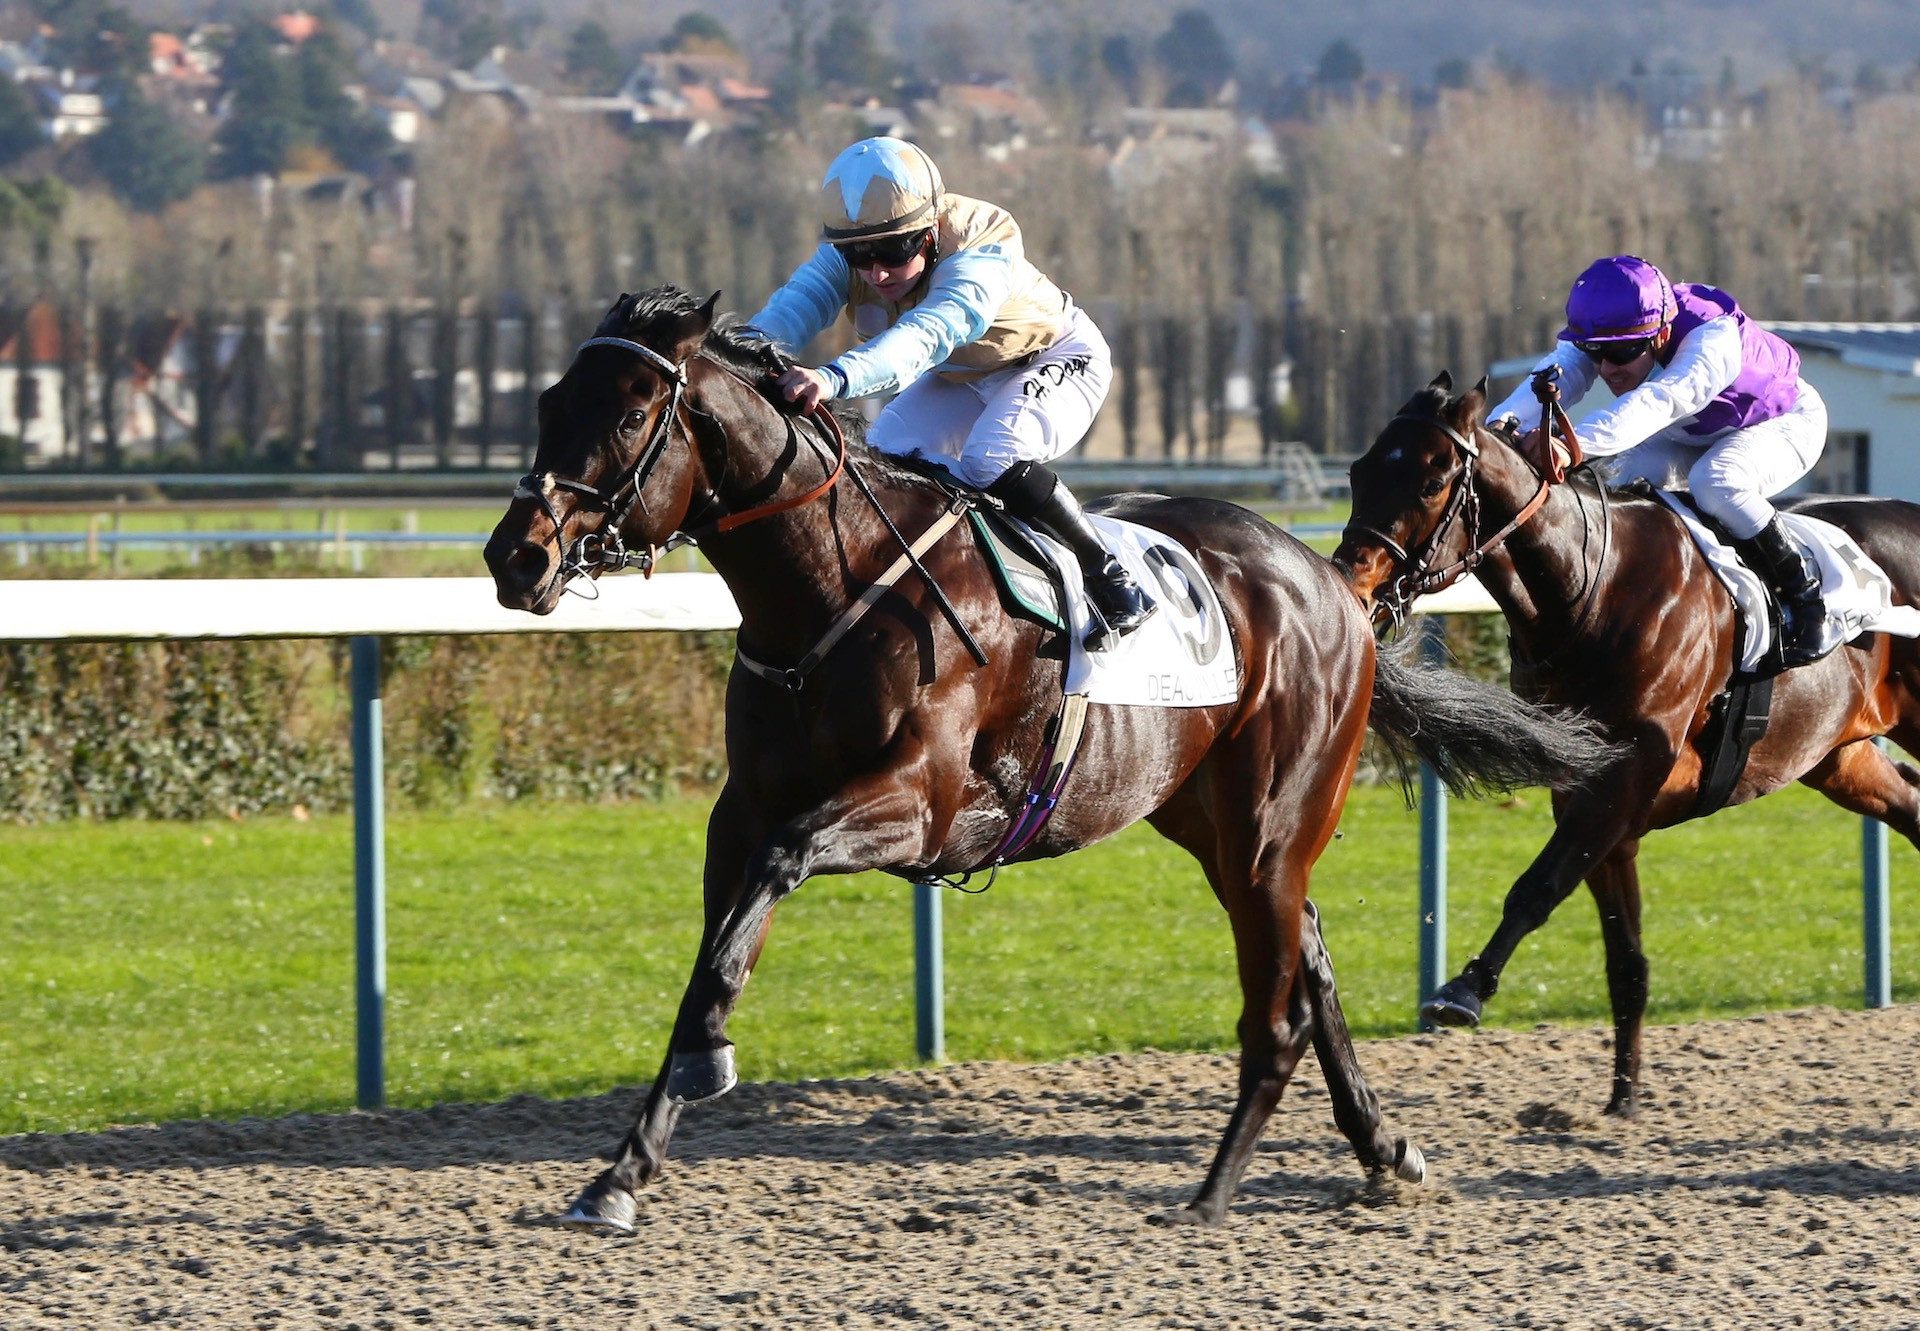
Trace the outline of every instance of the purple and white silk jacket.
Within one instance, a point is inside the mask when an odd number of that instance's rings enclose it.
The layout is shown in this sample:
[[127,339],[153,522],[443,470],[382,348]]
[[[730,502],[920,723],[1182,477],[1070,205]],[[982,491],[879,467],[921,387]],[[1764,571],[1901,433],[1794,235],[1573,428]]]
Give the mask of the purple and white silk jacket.
[[[1783,415],[1793,409],[1799,399],[1799,355],[1789,344],[1752,321],[1729,294],[1705,284],[1684,283],[1673,286],[1678,309],[1673,325],[1674,352],[1665,365],[1656,365],[1645,381],[1580,423],[1581,442],[1588,456],[1599,457],[1621,453],[1666,430],[1676,429],[1705,443],[1712,437]],[[1534,369],[1559,366],[1562,400],[1570,404],[1583,398],[1598,375],[1594,362],[1570,342],[1561,342]],[[1512,395],[1489,413],[1489,421],[1513,415],[1527,431],[1538,425],[1541,410],[1525,379]]]

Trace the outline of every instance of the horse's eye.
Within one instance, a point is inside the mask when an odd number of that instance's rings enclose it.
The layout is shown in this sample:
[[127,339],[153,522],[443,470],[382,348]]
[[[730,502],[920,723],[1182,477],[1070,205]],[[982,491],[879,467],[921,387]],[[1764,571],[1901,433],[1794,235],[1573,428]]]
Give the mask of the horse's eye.
[[630,435],[638,431],[644,422],[645,413],[641,411],[630,411],[623,416],[619,428],[622,435]]
[[1423,500],[1431,500],[1439,496],[1444,488],[1443,482],[1437,479],[1427,481],[1421,488],[1420,495]]

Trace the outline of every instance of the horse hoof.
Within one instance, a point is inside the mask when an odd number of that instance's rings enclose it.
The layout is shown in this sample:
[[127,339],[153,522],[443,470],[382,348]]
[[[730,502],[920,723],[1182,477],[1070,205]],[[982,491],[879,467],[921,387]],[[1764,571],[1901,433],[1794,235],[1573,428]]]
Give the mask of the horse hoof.
[[667,1097],[677,1104],[695,1103],[715,1098],[729,1092],[738,1082],[733,1045],[723,1045],[717,1049],[673,1056],[667,1082]]
[[1164,1211],[1150,1213],[1147,1217],[1147,1223],[1160,1227],[1184,1227],[1219,1228],[1225,1221],[1225,1210],[1217,1212],[1200,1206],[1196,1203]]
[[1479,1024],[1482,1011],[1481,999],[1458,978],[1442,986],[1421,1008],[1421,1016],[1436,1024],[1451,1027],[1473,1027]]
[[1426,1176],[1426,1164],[1422,1151],[1402,1137],[1396,1144],[1396,1156],[1393,1167],[1393,1174],[1402,1181],[1416,1185],[1424,1183]]
[[559,1221],[562,1226],[609,1234],[630,1235],[634,1233],[637,1214],[637,1199],[631,1191],[614,1183],[604,1174],[585,1189]]

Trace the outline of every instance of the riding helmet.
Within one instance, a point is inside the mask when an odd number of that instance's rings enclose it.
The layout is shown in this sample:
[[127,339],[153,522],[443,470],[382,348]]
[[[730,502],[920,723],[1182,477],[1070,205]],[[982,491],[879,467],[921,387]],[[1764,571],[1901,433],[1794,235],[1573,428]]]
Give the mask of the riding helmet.
[[1671,284],[1658,267],[1635,255],[1619,255],[1597,260],[1575,280],[1566,303],[1567,326],[1558,334],[1558,340],[1581,342],[1620,341],[1651,337],[1670,322],[1678,311]]
[[892,137],[873,137],[853,143],[835,158],[823,178],[823,238],[836,243],[899,235],[931,226],[943,191],[942,177],[930,157],[917,146]]

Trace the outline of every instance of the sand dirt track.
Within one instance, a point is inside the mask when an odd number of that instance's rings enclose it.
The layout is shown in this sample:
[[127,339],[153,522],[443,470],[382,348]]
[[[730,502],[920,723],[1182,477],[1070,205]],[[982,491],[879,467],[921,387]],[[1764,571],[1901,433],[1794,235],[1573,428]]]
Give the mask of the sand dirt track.
[[1316,1067],[1303,1064],[1224,1230],[1167,1229],[1145,1219],[1193,1193],[1224,1125],[1234,1068],[1226,1057],[1148,1054],[1037,1067],[975,1065],[856,1081],[750,1086],[683,1116],[674,1171],[644,1198],[640,1236],[610,1241],[550,1226],[630,1112],[632,1093],[555,1104],[524,1098],[499,1105],[0,1139],[0,1326],[649,1327],[857,1326],[1920,1327],[1920,1005],[1870,1014],[1817,1010],[1649,1031],[1650,1105],[1633,1125],[1601,1119],[1607,1053],[1600,1029],[1412,1038],[1367,1044],[1361,1056],[1395,1123],[1428,1152],[1428,1185],[1367,1184],[1332,1126]]

